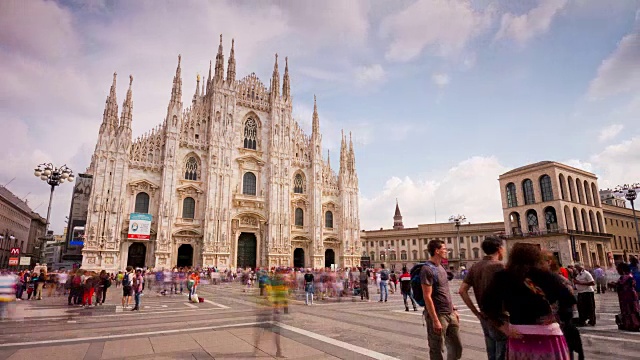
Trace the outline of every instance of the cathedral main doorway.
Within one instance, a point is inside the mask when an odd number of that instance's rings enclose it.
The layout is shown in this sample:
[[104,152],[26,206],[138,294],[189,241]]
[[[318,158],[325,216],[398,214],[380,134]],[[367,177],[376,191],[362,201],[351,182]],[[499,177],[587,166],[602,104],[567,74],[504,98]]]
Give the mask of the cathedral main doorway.
[[294,250],[293,259],[293,266],[296,268],[303,268],[305,267],[304,250],[301,248],[297,248]]
[[255,268],[256,266],[257,241],[255,233],[250,233],[242,232],[239,237],[238,241],[237,252],[237,268],[244,268],[248,267]]
[[179,267],[189,267],[193,266],[193,249],[192,245],[188,244],[183,244],[178,248],[177,265]]
[[333,249],[326,249],[325,252],[325,268],[330,268],[332,264],[335,264],[335,253]]
[[134,242],[129,246],[128,253],[127,266],[131,266],[135,268],[144,268],[145,266],[146,251],[146,247],[144,243],[138,242]]

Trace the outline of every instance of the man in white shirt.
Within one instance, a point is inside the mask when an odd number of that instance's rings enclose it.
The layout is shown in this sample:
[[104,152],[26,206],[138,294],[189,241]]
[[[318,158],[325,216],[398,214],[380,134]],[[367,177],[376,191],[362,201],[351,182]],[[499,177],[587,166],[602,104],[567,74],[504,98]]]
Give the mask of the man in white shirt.
[[593,276],[587,271],[584,268],[581,264],[574,264],[577,272],[574,282],[578,294],[577,303],[579,315],[579,322],[578,326],[585,326],[587,320],[589,321],[588,325],[595,326],[596,322],[594,288],[595,282]]

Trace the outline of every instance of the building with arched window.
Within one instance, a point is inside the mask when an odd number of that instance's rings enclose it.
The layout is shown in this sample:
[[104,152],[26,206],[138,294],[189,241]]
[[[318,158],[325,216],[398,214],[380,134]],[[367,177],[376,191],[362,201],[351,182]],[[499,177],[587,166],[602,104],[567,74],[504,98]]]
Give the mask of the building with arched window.
[[[416,227],[397,227],[403,223],[401,211],[397,202],[393,214],[393,226],[387,229],[371,230],[362,230],[361,236],[364,254],[375,254],[371,256],[362,258],[363,263],[370,261],[371,267],[378,268],[384,263],[386,268],[399,271],[405,266],[409,268],[418,263],[426,261],[429,257],[427,249],[428,240],[436,239],[444,241],[450,254],[446,265],[449,270],[458,271],[462,268],[468,268],[481,259],[484,254],[479,248],[485,237],[502,233],[504,229],[504,222],[494,222],[462,224],[457,228],[451,223],[420,224]],[[374,256],[383,251],[392,254],[399,254],[399,257],[391,256],[382,261]]]
[[[596,265],[609,266],[613,264],[611,237],[603,220],[604,212],[598,196],[593,190],[598,188],[597,177],[592,173],[552,161],[544,161],[517,168],[500,175],[499,182],[501,190],[504,225],[503,237],[507,240],[507,250],[514,244],[520,242],[533,243],[555,254],[561,264],[565,266],[580,261],[588,267]],[[510,186],[514,184],[522,184],[522,190],[514,192]]]
[[[253,73],[241,79],[236,78],[235,48],[225,62],[222,39],[207,79],[194,75],[195,92],[184,105],[182,68],[180,55],[171,87],[166,90],[170,98],[164,122],[134,139],[132,132],[133,110],[133,77],[129,77],[129,87],[120,110],[116,101],[116,73],[109,91],[97,142],[87,173],[93,175],[93,186],[88,207],[82,268],[90,270],[103,269],[112,272],[124,269],[127,265],[156,268],[183,266],[228,268],[293,266],[318,268],[327,266],[350,267],[359,265],[362,252],[359,232],[358,184],[352,135],[342,136],[339,166],[332,167],[327,154],[323,155],[320,121],[315,98],[311,134],[306,134],[292,115],[291,86],[287,59],[275,59],[274,69],[268,86]],[[149,234],[142,238],[129,236],[129,230],[147,224],[133,222],[151,216]]]

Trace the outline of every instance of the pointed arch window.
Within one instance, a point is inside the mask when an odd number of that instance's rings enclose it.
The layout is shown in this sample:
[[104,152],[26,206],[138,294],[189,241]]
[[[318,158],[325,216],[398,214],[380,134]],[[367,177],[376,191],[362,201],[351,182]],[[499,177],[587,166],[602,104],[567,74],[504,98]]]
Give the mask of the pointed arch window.
[[507,206],[510,207],[514,207],[518,206],[517,202],[516,191],[516,187],[514,183],[510,183],[506,185],[507,201]]
[[540,179],[540,187],[542,195],[542,201],[544,202],[553,200],[553,193],[551,180],[550,176],[545,174]]
[[248,118],[245,123],[244,130],[244,148],[256,150],[257,146],[257,124],[256,120],[252,118]]
[[303,226],[304,224],[304,213],[302,209],[300,208],[296,208],[295,211],[295,225],[298,226]]
[[134,212],[137,213],[148,213],[149,207],[150,198],[148,194],[144,192],[141,192],[136,195],[135,204],[135,208]]
[[333,213],[330,211],[326,211],[325,214],[325,227],[331,229],[333,228]]
[[248,172],[244,174],[243,179],[243,194],[246,195],[256,195],[256,176],[252,172]]
[[301,174],[296,174],[294,178],[294,193],[300,194],[304,193],[304,180]]
[[535,199],[533,187],[533,182],[529,179],[525,179],[522,184],[523,188],[524,198],[525,205],[533,204],[535,203]]
[[183,200],[182,218],[187,219],[194,219],[195,215],[195,201],[192,197],[188,197]]
[[188,158],[185,164],[185,174],[184,178],[187,180],[191,180],[196,181],[198,177],[198,163],[195,157],[194,158],[193,156]]

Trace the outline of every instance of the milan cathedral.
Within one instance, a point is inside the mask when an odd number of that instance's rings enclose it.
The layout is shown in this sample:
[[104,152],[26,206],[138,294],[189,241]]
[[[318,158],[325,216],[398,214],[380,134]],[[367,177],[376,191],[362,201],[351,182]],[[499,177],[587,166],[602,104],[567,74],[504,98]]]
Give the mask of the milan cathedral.
[[[292,116],[292,101],[287,58],[281,85],[277,54],[269,89],[253,73],[237,81],[233,40],[225,76],[222,35],[213,70],[205,81],[197,77],[197,85],[190,106],[183,107],[180,55],[165,120],[154,129],[136,139],[132,139],[132,76],[119,119],[116,98],[116,73],[108,95],[97,142],[88,172],[93,174],[93,188],[89,203],[82,268],[119,270],[126,266],[161,268],[180,266],[231,268],[289,266],[318,268],[333,265],[343,267],[359,265],[360,254],[358,200],[358,182],[352,141],[343,134],[340,153],[340,167],[337,174],[322,156],[322,136],[315,98],[311,135],[306,135]],[[130,213],[150,214],[152,218],[149,239],[128,239]]]

